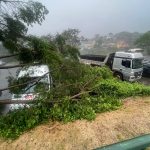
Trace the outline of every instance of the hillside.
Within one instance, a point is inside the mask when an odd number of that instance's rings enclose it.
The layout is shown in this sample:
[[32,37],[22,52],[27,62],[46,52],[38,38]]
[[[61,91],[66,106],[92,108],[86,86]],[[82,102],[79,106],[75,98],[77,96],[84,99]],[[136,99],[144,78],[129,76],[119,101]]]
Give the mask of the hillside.
[[108,34],[104,36],[100,36],[99,34],[95,35],[96,36],[92,39],[88,39],[81,41],[81,54],[91,54],[102,55],[106,55],[110,53],[113,53],[117,51],[121,51],[128,50],[128,49],[138,47],[135,45],[135,41],[142,35],[142,33],[134,32],[133,33],[124,31],[125,32],[120,32],[115,34],[111,33]]
[[55,123],[50,122],[44,125],[42,125],[21,136],[15,141],[0,141],[0,149],[18,149],[16,150],[25,149],[31,150],[34,149],[40,149],[47,150],[45,149],[60,150],[64,150],[63,149],[67,150],[74,149],[72,150],[85,149],[89,149],[96,148],[100,146],[110,144],[118,141],[123,140],[147,133],[150,133],[150,97],[142,98],[138,97],[136,98],[129,98],[124,101],[124,105],[118,110],[97,115],[96,120],[90,122],[83,120],[65,124]]

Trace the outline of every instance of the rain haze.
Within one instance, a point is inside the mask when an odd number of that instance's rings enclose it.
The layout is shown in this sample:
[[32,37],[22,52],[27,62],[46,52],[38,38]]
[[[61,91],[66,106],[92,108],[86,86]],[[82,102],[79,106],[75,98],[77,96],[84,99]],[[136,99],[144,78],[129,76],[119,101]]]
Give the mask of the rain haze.
[[150,0],[60,0],[52,0],[54,1],[46,0],[38,0],[46,6],[50,13],[46,17],[46,19],[41,26],[39,25],[34,25],[29,31],[30,34],[41,35],[50,34],[48,33],[54,34],[58,32],[61,32],[66,29],[71,28],[75,28],[80,30],[82,35],[86,37],[92,37],[96,34],[104,35],[111,32],[115,33],[123,31],[136,32],[145,32],[149,30],[150,24],[150,12],[149,14],[150,6]]

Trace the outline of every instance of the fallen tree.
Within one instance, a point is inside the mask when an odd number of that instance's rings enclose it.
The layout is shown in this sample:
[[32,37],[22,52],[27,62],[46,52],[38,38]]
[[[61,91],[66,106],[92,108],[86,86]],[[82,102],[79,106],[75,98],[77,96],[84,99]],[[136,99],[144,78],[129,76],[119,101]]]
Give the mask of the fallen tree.
[[1,59],[12,57],[18,56],[20,54],[14,54],[10,55],[0,56],[0,60]]
[[74,62],[66,61],[61,69],[59,69],[55,72],[56,71],[52,72],[56,79],[55,83],[55,87],[52,88],[50,92],[44,91],[37,99],[34,105],[31,105],[30,108],[24,108],[11,112],[5,116],[0,116],[0,136],[6,138],[16,138],[25,131],[30,129],[38,125],[47,120],[68,122],[73,121],[79,119],[83,119],[92,120],[96,117],[96,113],[100,113],[102,112],[114,110],[119,108],[122,104],[121,99],[128,97],[140,95],[150,95],[150,87],[145,86],[137,83],[133,83],[123,82],[113,78],[111,71],[107,68],[92,67],[79,64],[80,63]]

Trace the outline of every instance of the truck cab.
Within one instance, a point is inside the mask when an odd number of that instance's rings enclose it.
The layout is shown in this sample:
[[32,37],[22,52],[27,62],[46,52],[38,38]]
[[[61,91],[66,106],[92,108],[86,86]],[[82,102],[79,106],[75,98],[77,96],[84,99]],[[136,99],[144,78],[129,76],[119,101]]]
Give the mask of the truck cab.
[[[40,90],[43,91],[41,90],[49,91],[52,85],[52,78],[50,74],[50,71],[47,65],[37,65],[35,66],[25,67],[19,70],[17,77],[17,80],[21,80],[25,78],[27,78],[28,84],[25,85],[25,87],[20,89],[19,92],[20,93],[13,93],[12,96],[11,100],[32,100],[39,96]],[[10,106],[10,110],[17,109],[21,107],[28,106],[29,108],[29,105],[21,104],[11,104]]]
[[[120,79],[128,81],[134,81],[138,80],[142,77],[143,69],[143,58],[144,60],[142,53],[136,52],[132,53],[134,52],[116,52],[116,53],[109,55],[108,59],[106,63],[107,65],[110,64],[110,68],[113,70],[114,74],[115,75],[119,77],[120,77]],[[112,64],[108,62],[111,62],[112,60]],[[109,57],[112,56],[114,57]]]

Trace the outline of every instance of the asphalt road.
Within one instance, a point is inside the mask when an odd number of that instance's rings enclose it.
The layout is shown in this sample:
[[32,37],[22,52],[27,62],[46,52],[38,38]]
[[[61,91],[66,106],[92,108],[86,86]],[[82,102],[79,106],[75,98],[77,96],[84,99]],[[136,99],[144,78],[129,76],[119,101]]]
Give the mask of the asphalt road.
[[146,85],[150,86],[150,78],[142,77],[143,78],[139,81],[142,83],[145,85]]

